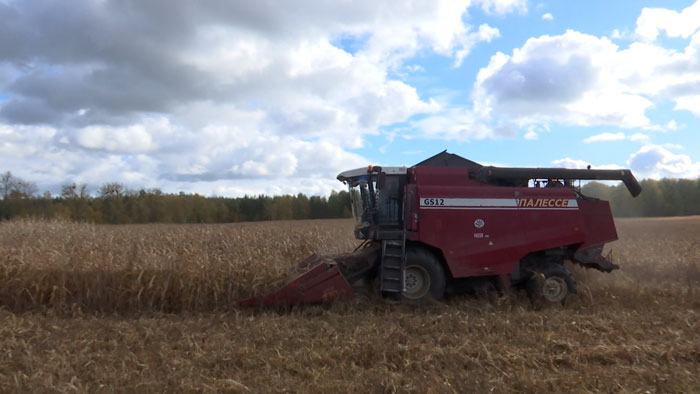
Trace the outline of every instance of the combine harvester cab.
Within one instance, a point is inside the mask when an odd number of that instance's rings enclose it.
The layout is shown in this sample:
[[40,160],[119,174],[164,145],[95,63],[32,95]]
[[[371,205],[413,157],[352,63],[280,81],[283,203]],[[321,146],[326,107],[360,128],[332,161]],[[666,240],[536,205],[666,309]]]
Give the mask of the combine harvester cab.
[[264,296],[241,301],[243,305],[275,306],[323,302],[332,299],[351,297],[356,289],[377,289],[381,296],[399,302],[417,302],[450,294],[516,287],[525,288],[531,298],[558,304],[576,291],[575,279],[562,263],[568,261],[605,272],[619,268],[602,254],[604,245],[618,238],[608,202],[582,195],[575,180],[621,180],[634,198],[642,191],[630,170],[607,170],[547,168],[509,168],[484,166],[445,151],[412,167],[369,167],[346,171],[338,175],[338,180],[348,185],[352,203],[355,237],[363,242],[354,253],[324,258],[313,255],[297,265],[301,271],[279,290]]

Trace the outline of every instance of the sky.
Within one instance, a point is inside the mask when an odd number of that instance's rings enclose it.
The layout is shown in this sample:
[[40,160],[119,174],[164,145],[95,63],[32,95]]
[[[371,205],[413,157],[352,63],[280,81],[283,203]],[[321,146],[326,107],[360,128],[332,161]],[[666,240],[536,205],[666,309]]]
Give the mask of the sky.
[[0,0],[0,170],[37,184],[39,190],[57,194],[62,184],[85,183],[93,193],[104,183],[119,182],[134,190],[158,188],[165,192],[225,196],[298,194],[325,195],[344,187],[335,178],[340,171],[369,165],[410,166],[444,150],[483,164],[514,167],[631,168],[638,178],[700,178],[700,1],[640,1],[416,0],[412,1],[234,0]]

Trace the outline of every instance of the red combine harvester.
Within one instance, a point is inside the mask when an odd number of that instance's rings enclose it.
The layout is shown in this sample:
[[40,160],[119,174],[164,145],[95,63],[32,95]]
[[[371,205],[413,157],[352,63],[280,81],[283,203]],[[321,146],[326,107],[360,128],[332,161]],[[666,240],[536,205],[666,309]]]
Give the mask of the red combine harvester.
[[338,179],[349,186],[355,223],[355,237],[364,241],[354,253],[324,258],[313,255],[298,265],[300,273],[281,289],[268,295],[241,301],[242,305],[272,306],[322,302],[334,298],[351,297],[357,289],[377,289],[382,296],[398,301],[415,302],[430,298],[438,299],[447,294],[494,289],[503,291],[511,287],[524,287],[532,297],[554,303],[563,302],[568,295],[576,292],[575,280],[563,264],[565,260],[605,272],[620,268],[602,254],[604,244],[618,239],[608,202],[585,196],[574,185],[574,180],[621,180],[635,198],[642,190],[630,170],[604,170],[549,168],[508,168],[484,166],[450,153],[443,152],[412,167],[370,167],[346,171],[338,175]]

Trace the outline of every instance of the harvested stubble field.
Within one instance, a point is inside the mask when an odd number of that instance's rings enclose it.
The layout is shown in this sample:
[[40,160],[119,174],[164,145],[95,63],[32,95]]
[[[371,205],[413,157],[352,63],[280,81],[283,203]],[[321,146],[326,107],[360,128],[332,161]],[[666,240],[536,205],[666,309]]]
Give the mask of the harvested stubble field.
[[522,294],[487,300],[464,296],[416,307],[389,305],[366,298],[284,311],[237,308],[235,300],[261,292],[281,282],[294,263],[314,250],[324,253],[346,252],[357,244],[350,233],[351,222],[342,220],[211,225],[172,225],[112,226],[28,221],[0,222],[0,392],[436,392],[700,392],[700,218],[618,220],[620,240],[611,245],[622,270],[609,274],[575,269],[580,294],[564,307],[533,311]]

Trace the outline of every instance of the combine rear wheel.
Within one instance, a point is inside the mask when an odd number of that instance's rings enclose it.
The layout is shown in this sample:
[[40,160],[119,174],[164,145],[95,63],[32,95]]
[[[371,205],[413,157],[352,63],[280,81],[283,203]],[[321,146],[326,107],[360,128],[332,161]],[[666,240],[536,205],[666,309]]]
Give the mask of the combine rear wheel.
[[438,299],[443,297],[446,285],[446,277],[442,266],[436,257],[431,253],[424,249],[414,248],[409,248],[406,252],[406,260],[405,283],[403,294],[403,298],[411,302],[421,302],[429,298]]
[[544,266],[539,272],[535,272],[528,281],[527,286],[528,294],[533,303],[540,303],[555,304],[564,303],[569,295],[576,293],[576,283],[571,273],[563,265],[551,263]]

